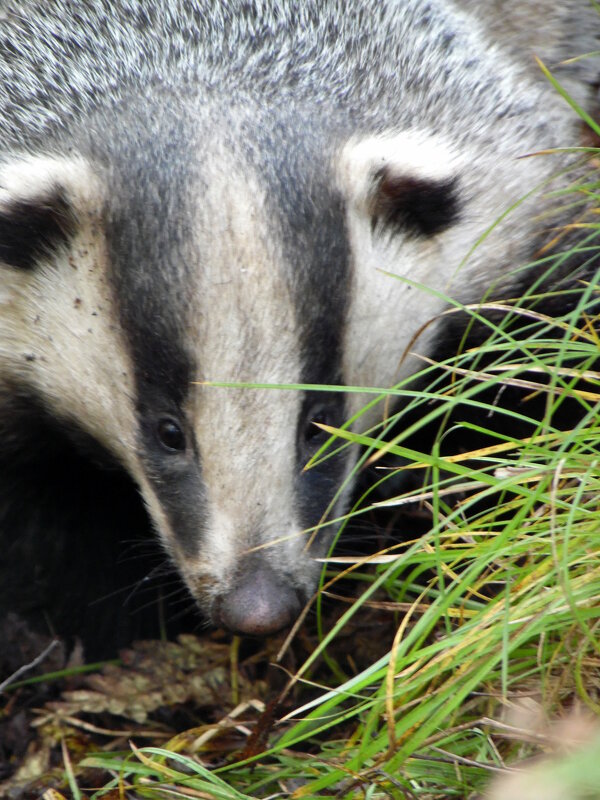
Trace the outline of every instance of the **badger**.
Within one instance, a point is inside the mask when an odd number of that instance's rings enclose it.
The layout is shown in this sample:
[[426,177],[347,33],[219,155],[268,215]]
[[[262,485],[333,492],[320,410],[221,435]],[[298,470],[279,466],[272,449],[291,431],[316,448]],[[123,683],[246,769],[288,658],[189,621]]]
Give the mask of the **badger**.
[[[206,617],[238,634],[268,635],[290,624],[313,592],[336,525],[315,530],[324,515],[337,519],[346,511],[357,452],[347,447],[309,471],[302,469],[328,437],[314,422],[337,427],[358,413],[366,397],[339,387],[391,387],[417,367],[404,353],[418,330],[415,352],[431,356],[444,336],[444,295],[477,304],[493,284],[498,295],[515,296],[526,278],[512,267],[527,262],[539,237],[541,197],[527,197],[568,165],[569,156],[523,159],[524,155],[573,143],[578,134],[579,118],[539,71],[525,42],[556,66],[577,21],[579,50],[597,50],[598,21],[579,3],[526,3],[531,39],[502,14],[511,3],[496,3],[488,19],[470,0],[303,0],[161,0],[81,0],[4,0],[0,12],[0,530],[4,558],[1,605],[5,611],[22,591],[58,594],[69,609],[86,601],[44,581],[49,572],[66,583],[86,547],[108,536],[127,541],[146,517]],[[579,102],[587,102],[590,62],[557,64],[557,74]],[[376,407],[357,420],[357,429],[376,424]],[[101,579],[108,581],[116,567],[110,550]],[[497,223],[516,201],[519,211]],[[275,390],[269,385],[300,386],[305,389]]]

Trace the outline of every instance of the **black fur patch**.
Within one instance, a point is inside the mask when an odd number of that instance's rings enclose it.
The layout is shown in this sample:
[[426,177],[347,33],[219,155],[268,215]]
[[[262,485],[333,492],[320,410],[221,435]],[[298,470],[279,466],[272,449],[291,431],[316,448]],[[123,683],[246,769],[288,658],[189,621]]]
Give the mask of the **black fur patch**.
[[[106,451],[73,421],[59,418],[26,388],[11,386],[11,405],[5,406],[0,424],[0,476],[0,619],[12,611],[19,613],[38,631],[52,631],[70,639],[77,636],[84,642],[87,659],[114,657],[120,647],[127,646],[134,639],[159,636],[158,599],[167,579],[170,585],[165,592],[176,591],[181,602],[187,597],[160,549],[139,492],[131,479]],[[165,611],[168,616],[181,613],[180,603]]]
[[429,237],[446,230],[458,220],[460,210],[457,189],[457,178],[442,181],[428,180],[407,175],[396,175],[387,167],[380,170],[375,177],[375,188],[371,201],[371,227],[374,232],[379,226],[392,234],[400,232],[411,235]]
[[[344,394],[335,392],[305,391],[298,423],[297,452],[296,456],[299,469],[296,488],[299,501],[298,505],[301,522],[307,528],[317,524],[342,484],[346,463],[346,453],[330,454],[327,459],[306,471],[302,471],[310,458],[329,440],[329,435],[312,424],[314,420],[335,427],[342,426],[347,416]],[[330,528],[319,536],[321,551],[327,546],[329,538],[326,534],[334,530]]]
[[[329,165],[333,159],[329,148],[336,137],[331,129],[321,130],[311,121],[311,136],[298,137],[297,132],[308,130],[310,114],[302,109],[290,109],[290,116],[280,129],[272,131],[272,145],[264,149],[270,158],[261,173],[270,184],[274,218],[279,217],[284,254],[288,264],[290,287],[299,326],[302,367],[300,382],[310,384],[343,384],[342,351],[350,282],[350,258],[344,199],[334,188],[335,184]],[[304,467],[309,459],[329,437],[310,425],[313,418],[334,426],[340,426],[346,419],[345,395],[337,392],[305,391],[297,425],[297,508],[301,524],[306,527],[317,525],[343,480],[347,454],[331,457],[318,466],[304,472]],[[323,553],[333,529],[319,536],[319,548]],[[263,128],[263,136],[269,130],[267,121]]]
[[[107,182],[112,200],[106,210],[104,228],[109,256],[110,283],[134,367],[136,401],[139,423],[139,453],[148,476],[181,546],[191,557],[197,555],[201,534],[205,526],[200,457],[195,448],[193,429],[186,420],[185,405],[196,370],[195,353],[187,349],[185,329],[194,262],[189,263],[189,247],[193,239],[191,213],[186,195],[190,181],[188,157],[182,157],[188,146],[184,127],[179,118],[169,118],[147,108],[135,117],[135,134],[107,142],[112,169]],[[186,452],[167,453],[157,439],[157,426],[162,418],[173,419],[186,435]]]
[[27,270],[33,269],[41,256],[53,253],[58,247],[67,243],[74,233],[75,221],[72,209],[61,190],[57,188],[51,196],[30,200],[16,200],[0,211],[0,261],[15,268]]

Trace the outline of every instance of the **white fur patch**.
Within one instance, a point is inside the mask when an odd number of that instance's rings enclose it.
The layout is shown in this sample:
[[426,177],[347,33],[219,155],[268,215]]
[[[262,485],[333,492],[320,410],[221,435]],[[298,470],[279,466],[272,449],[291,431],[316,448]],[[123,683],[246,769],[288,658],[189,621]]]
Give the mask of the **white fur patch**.
[[0,165],[0,206],[6,206],[15,200],[34,201],[49,195],[58,185],[68,189],[76,207],[85,208],[98,201],[98,182],[90,165],[81,157],[68,158],[60,156],[39,155],[41,156],[24,155]]
[[14,201],[41,202],[60,187],[78,216],[77,229],[70,248],[59,249],[57,256],[41,259],[35,270],[20,270],[0,264],[3,290],[0,296],[0,361],[2,377],[12,378],[28,386],[62,417],[75,421],[106,447],[139,479],[141,474],[136,452],[133,373],[106,279],[106,254],[103,239],[98,235],[99,212],[104,199],[104,190],[92,167],[80,158],[67,159],[42,156],[18,159],[0,168],[0,203],[7,205]]
[[[479,144],[476,134],[469,140],[470,153],[459,153],[443,137],[413,130],[370,137],[363,140],[351,139],[340,153],[337,172],[340,189],[348,199],[348,228],[353,262],[351,300],[344,347],[346,380],[353,385],[389,387],[412,373],[420,365],[406,352],[428,353],[435,330],[434,319],[448,307],[447,297],[465,303],[479,302],[494,285],[500,281],[510,287],[509,271],[518,265],[522,245],[535,241],[535,212],[540,206],[539,195],[528,200],[505,220],[496,225],[505,211],[551,175],[554,164],[546,158],[516,160],[539,145],[532,134],[530,141],[522,139],[504,148],[501,154],[491,150],[485,136]],[[372,229],[368,203],[374,177],[383,166],[400,177],[440,180],[456,178],[460,217],[454,225],[431,237],[406,236],[395,230],[393,237]],[[354,410],[359,410],[367,398],[354,394],[351,399]],[[375,411],[362,419],[363,426],[373,424],[379,414]],[[481,236],[481,244],[472,249]]]
[[[188,347],[200,357],[198,381],[269,383],[297,383],[301,374],[298,324],[293,299],[285,279],[284,260],[273,219],[268,214],[264,190],[241,154],[231,153],[226,146],[213,145],[213,149],[202,154],[203,174],[209,189],[198,201],[197,237],[190,257],[195,259],[193,273],[196,283],[190,288],[192,300],[188,313]],[[299,471],[295,459],[297,427],[301,395],[295,391],[273,389],[223,388],[198,385],[192,389],[188,417],[193,419],[206,493],[207,527],[203,534],[198,562],[186,561],[181,567],[195,593],[207,593],[206,576],[215,581],[214,591],[226,591],[244,554],[273,543],[261,552],[276,570],[292,573],[299,579],[318,568],[303,551],[307,541],[296,518],[295,489]]]
[[[448,272],[447,236],[439,235],[429,238],[404,237],[400,232],[391,238],[374,234],[371,223],[369,203],[376,175],[383,167],[398,176],[438,181],[456,178],[461,172],[461,160],[444,139],[418,131],[407,131],[350,140],[340,154],[337,173],[340,189],[348,199],[348,226],[352,258],[352,276],[351,303],[344,347],[346,381],[354,385],[389,387],[416,368],[413,358],[402,359],[411,337],[425,321],[441,311],[444,305],[442,300],[419,291],[401,279],[405,277],[443,290],[443,281]],[[354,411],[360,409],[368,397],[355,395],[350,398]],[[373,423],[379,412],[375,411],[361,422],[364,428]],[[426,334],[420,342],[425,348],[431,337]]]

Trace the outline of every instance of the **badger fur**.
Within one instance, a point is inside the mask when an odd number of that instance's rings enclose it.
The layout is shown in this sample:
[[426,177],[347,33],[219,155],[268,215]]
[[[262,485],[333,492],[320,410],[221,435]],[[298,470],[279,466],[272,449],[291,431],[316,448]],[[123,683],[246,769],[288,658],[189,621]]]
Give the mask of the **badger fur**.
[[[512,267],[527,261],[539,232],[540,196],[527,200],[465,259],[472,246],[509,207],[566,165],[568,157],[520,159],[525,154],[574,142],[579,123],[575,114],[523,55],[520,38],[495,42],[502,10],[489,27],[470,2],[403,0],[209,1],[7,0],[0,11],[0,424],[5,444],[0,477],[0,532],[13,576],[32,574],[32,562],[52,547],[59,562],[82,534],[71,504],[97,509],[93,537],[109,535],[100,528],[117,525],[121,539],[131,538],[131,519],[122,516],[120,494],[106,474],[127,475],[138,488],[152,524],[191,593],[212,620],[241,633],[268,634],[291,622],[314,589],[332,528],[307,536],[327,510],[333,518],[344,512],[351,481],[329,508],[354,463],[350,449],[305,473],[301,468],[324,441],[313,420],[340,426],[365,400],[355,393],[207,387],[206,382],[390,386],[416,368],[402,355],[415,333],[446,307],[443,298],[385,273],[434,287],[464,303],[478,302],[488,290],[514,295],[522,287]],[[554,63],[567,54],[560,27],[574,13],[581,24],[580,50],[597,50],[597,20],[577,3],[565,3],[564,13],[548,15],[548,43],[531,40]],[[566,86],[585,102],[587,79],[579,63],[558,68]],[[440,323],[426,328],[416,348],[429,355],[444,333]],[[52,451],[58,440],[69,459],[68,480]],[[529,3],[531,30],[540,12],[553,3]],[[1,596],[5,608],[19,591],[19,578]],[[89,490],[96,480],[111,496]],[[106,463],[122,472],[103,473]]]

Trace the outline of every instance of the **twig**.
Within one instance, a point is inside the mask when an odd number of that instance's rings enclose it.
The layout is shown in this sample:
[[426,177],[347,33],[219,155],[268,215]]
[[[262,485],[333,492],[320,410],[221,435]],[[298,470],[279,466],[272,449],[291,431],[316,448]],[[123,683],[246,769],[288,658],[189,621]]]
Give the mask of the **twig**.
[[31,662],[22,666],[0,684],[0,692],[4,691],[8,686],[14,682],[25,673],[33,669],[45,659],[59,643],[59,642],[56,638]]

